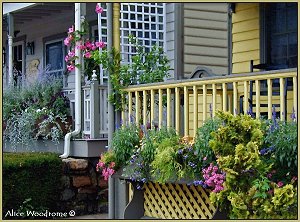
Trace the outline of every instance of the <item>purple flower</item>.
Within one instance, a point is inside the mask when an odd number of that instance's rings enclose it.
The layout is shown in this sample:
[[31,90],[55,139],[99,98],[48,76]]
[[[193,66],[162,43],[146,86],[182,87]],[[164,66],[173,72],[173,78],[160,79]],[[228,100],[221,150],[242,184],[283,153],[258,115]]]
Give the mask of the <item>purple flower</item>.
[[181,150],[180,148],[178,151],[178,154],[182,154],[183,152],[182,148]]
[[200,185],[201,186],[205,185],[203,184],[205,183],[201,180],[198,180],[197,182],[197,180],[192,183],[196,186]]
[[186,159],[188,158],[188,155],[184,155],[183,158]]

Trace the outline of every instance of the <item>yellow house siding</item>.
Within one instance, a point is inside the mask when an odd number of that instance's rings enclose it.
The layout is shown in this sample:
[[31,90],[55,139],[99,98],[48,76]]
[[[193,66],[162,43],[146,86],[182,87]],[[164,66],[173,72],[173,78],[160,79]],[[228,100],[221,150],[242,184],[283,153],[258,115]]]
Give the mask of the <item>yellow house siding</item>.
[[259,3],[236,3],[236,11],[232,15],[232,73],[237,73],[250,72],[250,61],[254,59],[254,64],[260,63],[260,56],[259,49],[260,51],[259,30]]

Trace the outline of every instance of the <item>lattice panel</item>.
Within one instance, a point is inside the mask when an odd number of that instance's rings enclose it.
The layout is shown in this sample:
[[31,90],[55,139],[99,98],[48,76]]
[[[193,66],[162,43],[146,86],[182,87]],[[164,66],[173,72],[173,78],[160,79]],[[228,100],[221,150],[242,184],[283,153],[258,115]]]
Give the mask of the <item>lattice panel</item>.
[[216,209],[211,203],[209,199],[209,195],[202,187],[198,186],[188,186],[185,184],[164,184],[152,183],[150,182],[144,185],[144,206],[145,216],[153,217],[163,219],[210,219],[215,214]]

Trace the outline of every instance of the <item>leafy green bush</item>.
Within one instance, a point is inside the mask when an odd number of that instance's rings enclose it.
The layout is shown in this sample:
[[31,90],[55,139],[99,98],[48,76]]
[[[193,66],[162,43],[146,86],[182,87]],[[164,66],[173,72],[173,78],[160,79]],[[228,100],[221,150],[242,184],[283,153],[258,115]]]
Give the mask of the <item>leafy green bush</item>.
[[60,180],[62,176],[62,163],[60,158],[56,154],[50,153],[3,153],[3,181],[2,179],[3,186],[3,211],[2,209],[3,216],[10,209],[18,210],[25,200],[31,199],[32,200],[31,204],[34,209],[47,209],[50,211],[58,210],[56,204],[60,197]]
[[114,154],[116,167],[119,167],[123,165],[127,162],[136,149],[138,148],[140,140],[140,129],[134,124],[128,124],[130,125],[123,126],[116,131],[113,136],[113,139],[111,144],[111,148]]
[[297,217],[297,203],[296,198],[297,188],[293,186],[295,179],[290,181],[290,184],[284,185],[274,183],[267,178],[267,174],[272,167],[272,163],[264,161],[259,151],[263,143],[262,121],[258,119],[254,119],[249,115],[240,115],[234,116],[228,113],[218,112],[217,115],[224,123],[217,131],[213,133],[213,140],[210,141],[210,145],[217,157],[217,162],[221,170],[226,173],[226,179],[222,186],[225,188],[218,193],[211,193],[210,196],[211,201],[218,206],[220,210],[228,212],[228,216],[232,219],[289,219]]
[[260,150],[260,152],[263,156],[265,161],[273,163],[273,169],[272,180],[277,182],[281,181],[285,183],[289,182],[292,178],[292,177],[297,175],[298,163],[297,165],[298,143],[297,122],[284,122],[273,119],[272,121],[268,122],[265,133],[263,149]]
[[54,79],[47,82],[38,82],[27,87],[19,89],[17,88],[11,88],[4,92],[3,101],[3,114],[5,127],[4,132],[4,139],[10,142],[11,146],[15,149],[19,146],[29,147],[27,146],[35,141],[34,140],[41,136],[45,139],[49,139],[50,138],[55,142],[65,134],[64,130],[69,131],[71,123],[66,122],[66,117],[70,115],[69,100],[61,91],[62,89],[62,79]]
[[216,158],[214,153],[210,146],[209,145],[209,141],[213,138],[212,136],[212,132],[214,132],[218,130],[218,129],[221,125],[221,120],[216,117],[216,118],[206,120],[203,125],[202,127],[198,128],[197,133],[195,140],[195,148],[198,159],[198,162],[202,163],[202,167],[208,166],[211,162],[215,162]]

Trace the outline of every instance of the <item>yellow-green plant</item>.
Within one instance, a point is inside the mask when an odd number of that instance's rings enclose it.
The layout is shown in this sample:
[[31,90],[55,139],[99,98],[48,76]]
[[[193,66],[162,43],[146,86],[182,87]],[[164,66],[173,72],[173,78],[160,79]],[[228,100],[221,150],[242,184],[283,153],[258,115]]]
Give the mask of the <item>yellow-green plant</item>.
[[[219,209],[228,212],[228,216],[232,219],[247,219],[251,218],[270,219],[279,219],[295,218],[297,215],[295,209],[296,203],[295,198],[296,194],[295,189],[291,184],[281,187],[273,183],[267,179],[267,173],[273,165],[262,160],[261,154],[259,153],[263,140],[263,132],[261,129],[261,121],[257,119],[253,119],[250,115],[241,115],[233,116],[232,114],[224,112],[218,112],[216,116],[224,122],[217,131],[213,133],[213,138],[210,142],[211,147],[217,157],[217,162],[221,170],[226,173],[226,179],[224,183],[224,189],[218,193],[210,193],[210,200],[217,205]],[[282,194],[287,192],[287,196]]]

